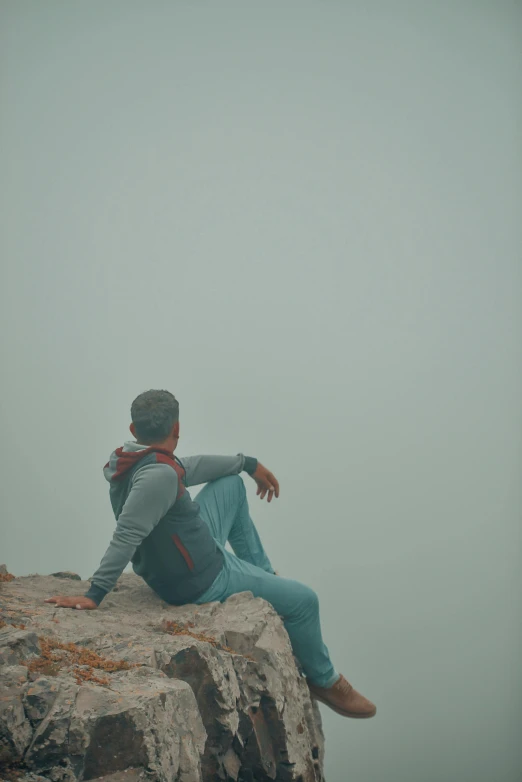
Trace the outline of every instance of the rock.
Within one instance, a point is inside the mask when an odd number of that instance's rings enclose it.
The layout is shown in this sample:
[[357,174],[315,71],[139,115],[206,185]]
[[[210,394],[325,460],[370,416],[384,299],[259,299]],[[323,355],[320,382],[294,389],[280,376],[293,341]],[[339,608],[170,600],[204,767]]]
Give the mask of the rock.
[[5,564],[0,564],[0,575],[6,575],[9,573]]
[[33,632],[26,630],[21,630],[8,625],[0,629],[0,665],[16,665],[23,661],[38,655],[41,652],[37,635]]
[[26,666],[8,665],[0,665],[0,769],[2,764],[15,763],[21,761],[31,739],[32,729],[24,709],[22,695],[22,687],[27,680],[27,670]]
[[17,763],[23,759],[25,751],[29,745],[32,733],[31,725],[25,714],[19,688],[9,688],[2,686],[0,690],[0,765],[10,763]]
[[36,681],[28,683],[23,689],[23,701],[26,715],[34,727],[43,720],[47,716],[53,705],[59,693],[61,684],[60,681],[54,678],[51,679],[45,676],[41,676]]
[[23,685],[28,680],[28,670],[26,666],[22,665],[15,665],[11,666],[7,665],[2,665],[0,668],[0,686],[5,686],[10,687]]
[[72,580],[81,581],[81,577],[77,574],[73,572],[69,571],[60,571],[55,573],[51,574],[52,577],[63,579],[67,579]]
[[55,768],[65,761],[69,763],[75,779],[91,779],[131,768],[142,768],[154,773],[154,779],[167,781],[178,777],[185,754],[188,758],[192,773],[185,776],[186,782],[198,782],[201,778],[199,771],[200,756],[203,752],[206,736],[192,690],[183,682],[169,680],[152,671],[149,678],[135,677],[130,672],[111,681],[111,689],[88,684],[80,686],[64,679],[60,682],[47,714],[35,731],[32,742],[24,757],[25,763],[40,771]]
[[51,770],[63,759],[68,759],[69,735],[69,728],[78,692],[81,688],[68,678],[57,683],[57,694],[46,716],[38,725],[32,735],[31,743],[24,757],[24,762],[39,771],[46,771]]
[[[42,602],[56,592],[56,576],[26,576],[3,586],[2,616],[12,624],[26,624],[25,631],[8,625],[0,631],[0,683],[0,758],[3,763],[24,763],[28,782],[37,782],[38,775],[47,782],[194,782],[277,780],[281,782],[323,782],[324,742],[318,708],[310,700],[306,683],[296,666],[285,628],[271,605],[246,593],[235,595],[223,604],[176,607],[165,605],[137,576],[125,574],[97,611],[70,611]],[[65,578],[59,591],[72,596],[86,591],[87,583]]]
[[145,770],[128,769],[123,772],[118,772],[90,781],[93,782],[146,782],[151,779]]

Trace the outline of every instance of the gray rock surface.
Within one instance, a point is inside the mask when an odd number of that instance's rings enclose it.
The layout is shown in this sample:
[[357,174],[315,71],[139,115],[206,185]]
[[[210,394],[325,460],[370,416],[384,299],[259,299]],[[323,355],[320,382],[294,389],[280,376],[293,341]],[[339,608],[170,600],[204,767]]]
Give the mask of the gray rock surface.
[[323,782],[324,743],[318,709],[310,700],[307,686],[296,666],[284,626],[271,605],[246,593],[233,596],[223,604],[176,607],[165,604],[136,576],[125,573],[97,612],[65,610],[43,602],[45,598],[57,594],[83,594],[89,584],[60,576],[30,576],[2,584],[0,602],[0,662],[0,779],[34,782],[209,782],[214,780],[300,782]]

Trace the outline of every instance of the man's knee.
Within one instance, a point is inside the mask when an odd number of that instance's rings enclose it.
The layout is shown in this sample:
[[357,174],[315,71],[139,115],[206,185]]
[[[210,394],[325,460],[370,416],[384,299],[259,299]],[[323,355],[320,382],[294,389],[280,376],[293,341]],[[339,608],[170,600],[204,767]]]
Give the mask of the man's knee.
[[299,599],[301,611],[308,613],[314,613],[319,611],[319,599],[317,593],[311,588],[305,585],[301,585]]
[[240,475],[233,475],[221,477],[213,481],[208,485],[213,487],[217,491],[227,492],[233,497],[241,500],[242,501],[246,495],[246,489],[243,480]]
[[243,480],[239,474],[232,475],[221,477],[217,479],[212,483],[216,484],[220,484],[224,486],[238,488],[242,487],[244,490],[244,484]]

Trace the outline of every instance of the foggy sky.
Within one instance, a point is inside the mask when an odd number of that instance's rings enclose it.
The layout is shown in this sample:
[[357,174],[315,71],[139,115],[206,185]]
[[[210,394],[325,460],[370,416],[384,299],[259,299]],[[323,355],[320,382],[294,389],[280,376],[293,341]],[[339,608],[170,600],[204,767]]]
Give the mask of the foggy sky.
[[181,436],[178,454],[243,452],[257,457],[280,478],[281,496],[269,506],[256,500],[254,483],[245,475],[252,511],[276,570],[314,586],[320,596],[324,634],[335,664],[379,708],[375,720],[357,722],[324,710],[328,782],[513,782],[521,780],[522,635],[520,616],[522,370],[521,145],[521,4],[517,2],[276,2],[4,0],[0,3],[0,82],[2,418],[2,491],[0,557],[16,575],[70,569],[88,578],[97,567],[115,528],[102,468],[112,450],[129,438],[130,404],[146,388],[169,388],[180,401]]

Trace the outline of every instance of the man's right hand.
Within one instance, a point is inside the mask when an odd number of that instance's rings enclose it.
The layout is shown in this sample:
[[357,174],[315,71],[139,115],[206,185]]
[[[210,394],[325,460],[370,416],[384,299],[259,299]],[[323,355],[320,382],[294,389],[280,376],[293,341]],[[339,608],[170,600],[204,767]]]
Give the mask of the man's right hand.
[[93,610],[98,608],[97,604],[92,600],[84,596],[78,597],[55,596],[45,600],[48,603],[53,603],[58,607],[70,608],[80,610]]

